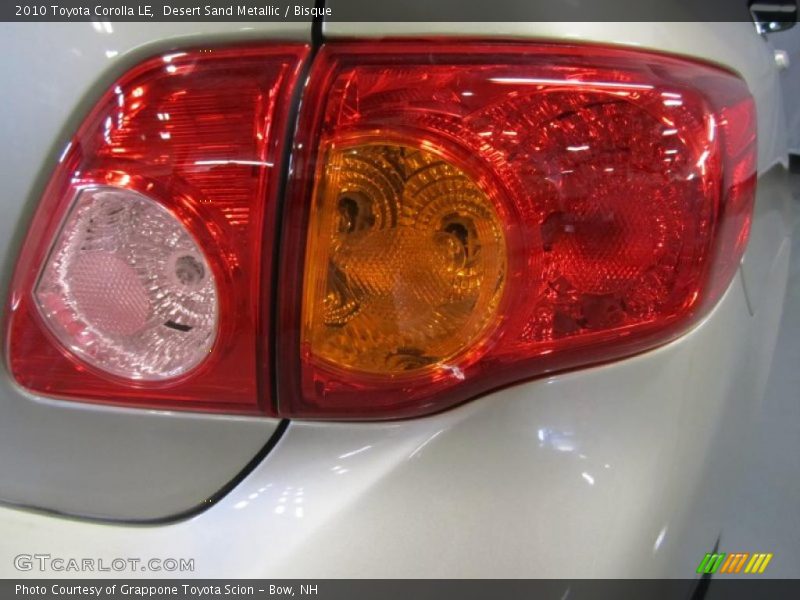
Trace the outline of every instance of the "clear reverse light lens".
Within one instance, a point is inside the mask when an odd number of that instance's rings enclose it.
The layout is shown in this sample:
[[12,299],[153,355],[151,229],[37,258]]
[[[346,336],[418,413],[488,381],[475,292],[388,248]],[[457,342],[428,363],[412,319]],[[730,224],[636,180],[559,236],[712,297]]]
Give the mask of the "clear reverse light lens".
[[212,270],[196,242],[178,219],[156,201],[129,189],[104,186],[80,190],[58,235],[35,289],[36,302],[52,333],[68,348],[89,364],[108,373],[131,379],[156,380],[174,378],[194,368],[208,355],[216,337],[218,314],[217,290]]

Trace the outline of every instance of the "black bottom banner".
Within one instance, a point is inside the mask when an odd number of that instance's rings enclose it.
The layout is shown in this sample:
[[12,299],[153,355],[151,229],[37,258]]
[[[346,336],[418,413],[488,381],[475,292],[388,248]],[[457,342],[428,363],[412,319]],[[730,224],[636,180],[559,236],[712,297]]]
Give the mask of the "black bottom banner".
[[173,598],[177,600],[233,598],[244,600],[295,598],[310,598],[316,600],[368,600],[485,599],[519,600],[630,599],[683,599],[687,600],[756,598],[763,599],[800,597],[800,580],[750,579],[690,580],[378,580],[93,580],[0,580],[0,598],[51,598],[55,600],[94,598],[113,600],[148,598]]

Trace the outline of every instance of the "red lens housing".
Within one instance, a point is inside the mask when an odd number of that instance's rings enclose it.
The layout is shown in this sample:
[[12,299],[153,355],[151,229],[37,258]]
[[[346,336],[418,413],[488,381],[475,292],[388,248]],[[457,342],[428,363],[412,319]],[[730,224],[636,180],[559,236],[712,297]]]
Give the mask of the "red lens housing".
[[[282,241],[278,334],[279,415],[352,419],[409,417],[439,411],[490,390],[539,375],[630,355],[673,340],[698,322],[726,291],[745,249],[754,195],[756,168],[756,125],[753,101],[744,80],[718,67],[642,51],[573,45],[424,41],[384,41],[325,45],[316,58],[302,107]],[[329,148],[379,139],[436,153],[473,178],[490,198],[506,229],[508,273],[494,328],[451,363],[407,375],[363,373],[338,367],[315,355],[302,336],[303,275],[309,216]]]
[[[11,373],[24,388],[48,396],[140,407],[216,411],[306,418],[379,419],[410,417],[439,411],[503,386],[543,374],[632,355],[675,339],[708,313],[728,287],[746,246],[756,181],[756,121],[753,101],[742,78],[718,67],[643,51],[576,45],[431,40],[340,43],[321,47],[305,87],[289,170],[282,151],[291,131],[291,106],[310,47],[298,43],[175,52],[148,60],[129,71],[100,98],[62,155],[33,218],[13,277],[8,315],[7,355]],[[493,315],[491,326],[474,329],[461,349],[421,369],[383,373],[343,367],[316,353],[304,335],[303,310],[308,295],[306,262],[312,218],[331,155],[344,164],[342,149],[378,146],[423,154],[473,195],[487,201],[502,230],[502,293],[483,307]],[[123,378],[85,362],[53,333],[35,300],[37,284],[82,190],[100,188],[129,190],[167,209],[200,247],[216,281],[218,328],[207,358],[178,376],[157,381]],[[392,272],[377,285],[360,284],[386,295],[384,306],[391,306]],[[281,175],[289,171],[289,186],[280,222],[278,191]],[[386,246],[394,265],[403,265],[403,254]],[[425,263],[403,271],[413,277],[424,275]],[[280,226],[280,255],[276,258],[274,240]],[[436,294],[447,283],[437,279]]]
[[[293,92],[310,48],[304,44],[287,44],[195,50],[167,53],[139,64],[111,86],[88,115],[63,154],[33,218],[12,283],[9,316],[8,354],[11,373],[23,387],[44,395],[134,406],[256,413],[271,410],[270,386],[257,383],[270,381],[272,360],[266,342],[272,335],[268,319],[262,319],[262,283],[272,280],[272,236],[275,226],[278,183],[284,170],[283,153]],[[190,232],[205,254],[216,279],[219,315],[217,336],[207,358],[185,375],[165,381],[135,381],[112,376],[81,361],[52,335],[34,303],[33,291],[54,240],[78,191],[89,186],[109,186],[134,190],[162,204]],[[268,284],[263,296],[268,299],[271,291]]]

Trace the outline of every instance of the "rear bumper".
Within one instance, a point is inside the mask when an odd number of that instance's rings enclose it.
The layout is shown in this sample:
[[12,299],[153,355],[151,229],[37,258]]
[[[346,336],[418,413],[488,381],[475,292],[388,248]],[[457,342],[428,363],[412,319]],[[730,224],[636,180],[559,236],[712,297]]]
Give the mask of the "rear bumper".
[[788,238],[770,269],[768,303],[751,316],[740,275],[736,277],[721,303],[695,330],[671,344],[624,361],[541,379],[506,389],[433,417],[402,422],[371,424],[293,422],[267,459],[220,502],[190,520],[156,526],[129,526],[78,521],[9,508],[0,508],[0,576],[135,576],[136,572],[17,571],[13,559],[20,554],[48,553],[54,557],[103,559],[107,565],[115,558],[194,558],[194,571],[187,573],[147,572],[145,576],[268,577],[691,577],[702,555],[712,547],[725,526],[720,508],[746,449],[741,433],[759,404],[774,345],[788,269]]

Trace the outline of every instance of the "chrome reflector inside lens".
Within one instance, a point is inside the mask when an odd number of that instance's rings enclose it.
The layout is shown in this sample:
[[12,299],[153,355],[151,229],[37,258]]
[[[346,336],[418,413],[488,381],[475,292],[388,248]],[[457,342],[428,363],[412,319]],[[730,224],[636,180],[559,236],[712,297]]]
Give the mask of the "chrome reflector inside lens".
[[131,379],[160,380],[176,377],[194,368],[208,355],[216,337],[218,322],[217,290],[212,270],[198,245],[181,222],[169,211],[153,199],[129,189],[103,186],[84,189],[78,193],[52,248],[34,292],[36,302],[52,333],[70,350],[91,365],[108,373]]

